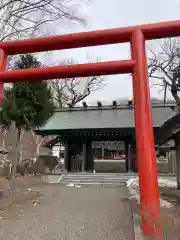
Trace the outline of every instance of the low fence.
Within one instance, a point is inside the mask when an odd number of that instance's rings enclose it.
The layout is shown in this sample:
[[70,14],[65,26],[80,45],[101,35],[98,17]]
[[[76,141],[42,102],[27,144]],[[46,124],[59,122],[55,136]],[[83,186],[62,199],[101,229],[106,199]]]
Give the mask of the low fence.
[[[117,173],[125,173],[126,171],[126,164],[125,160],[109,160],[105,159],[107,160],[94,160],[94,169],[95,171],[101,173],[99,172],[106,173],[104,172]],[[176,162],[175,151],[173,152],[174,151],[170,152],[168,158],[157,158],[157,168],[159,173],[170,174],[176,174]],[[36,162],[33,166],[28,169],[28,173],[37,172],[41,174],[45,174],[50,172],[48,170],[47,172],[47,167],[45,167],[44,162],[44,157],[40,157],[39,161]],[[6,165],[4,167],[0,167],[0,176],[1,176],[5,177],[9,175],[9,167],[10,166]],[[56,173],[61,174],[64,169],[64,162],[62,158],[61,160],[56,168],[56,169],[55,173],[53,170],[53,174]],[[82,168],[81,163],[76,161],[77,162],[73,162],[73,171],[81,172]],[[52,156],[52,162],[54,158]],[[51,158],[50,156],[47,158]],[[50,160],[51,162],[51,159],[47,159]]]
[[95,171],[100,173],[101,172],[106,172],[117,173],[121,173],[122,171],[122,173],[126,172],[126,166],[125,161],[117,160],[109,160],[105,159],[107,160],[94,160],[94,169]]

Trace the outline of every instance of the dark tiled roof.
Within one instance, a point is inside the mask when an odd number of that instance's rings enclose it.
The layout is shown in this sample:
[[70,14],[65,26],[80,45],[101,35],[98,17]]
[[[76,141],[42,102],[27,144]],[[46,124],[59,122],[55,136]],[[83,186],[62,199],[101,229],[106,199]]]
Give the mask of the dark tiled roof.
[[180,129],[180,113],[179,113],[175,115],[171,118],[170,118],[162,124],[161,128],[158,130],[156,135],[157,137],[157,144],[159,144],[159,145],[164,143],[172,138],[178,133],[179,133]]
[[[68,110],[64,110],[56,111],[52,118],[51,118],[43,128],[38,130],[44,131],[43,130],[49,131],[47,130],[61,130],[84,129],[98,129],[107,128],[111,129],[116,128],[134,128],[134,116],[133,109],[127,107],[114,109],[112,108],[104,108],[100,109],[94,108],[83,109],[83,108]],[[159,127],[169,118],[175,115],[175,114],[170,107],[157,106],[152,108],[153,121],[154,127]]]

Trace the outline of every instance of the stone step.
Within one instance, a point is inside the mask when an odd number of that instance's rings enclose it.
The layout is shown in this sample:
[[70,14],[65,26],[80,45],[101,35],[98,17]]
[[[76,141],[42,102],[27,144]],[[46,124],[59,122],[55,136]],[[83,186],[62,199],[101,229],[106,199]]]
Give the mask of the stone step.
[[118,178],[125,177],[135,177],[138,175],[136,174],[93,174],[95,173],[90,174],[86,173],[88,174],[84,173],[86,174],[74,174],[70,173],[72,174],[65,174],[65,176],[70,177],[120,177]]
[[120,182],[124,181],[124,183],[127,179],[128,178],[124,179],[126,178],[120,179],[121,178],[114,179],[100,178],[102,179],[98,178],[88,178],[90,179],[86,178],[81,178],[77,179],[73,178],[66,178],[66,177],[62,179],[62,181],[77,182],[85,181],[88,182],[92,181],[93,182],[97,181],[102,182],[106,181],[111,182]]
[[71,175],[126,175],[130,174],[137,175],[137,173],[131,172],[124,172],[118,173],[120,172],[115,173],[103,172],[94,172],[96,173],[92,172],[69,172],[64,174]]
[[[126,184],[126,181],[132,178],[137,176],[137,174],[131,173],[118,173],[120,174],[114,173],[107,174],[99,173],[67,173],[67,174],[59,176],[54,176],[52,175],[48,176],[44,176],[43,179],[45,182],[56,183],[61,183],[65,185],[67,185],[71,183],[78,185],[104,185],[102,186],[110,185],[114,186],[119,185]],[[162,175],[158,177],[160,177],[175,181],[176,180],[175,177],[167,174],[160,174]]]
[[124,176],[120,177],[116,176],[64,176],[64,178],[69,179],[107,179],[111,180],[122,179],[129,179],[135,176]]
[[72,180],[104,180],[106,179],[110,181],[116,180],[114,181],[119,180],[130,179],[127,177],[101,177],[103,176],[99,177],[100,176],[92,177],[83,177],[85,176],[79,177],[73,177],[65,176],[61,178],[63,179],[70,180],[74,179]]
[[68,173],[63,176],[60,182],[61,182],[61,184],[67,185],[71,183],[75,185],[101,185],[105,186],[109,185],[113,186],[120,185],[125,185],[127,180],[131,178],[137,176],[134,174],[116,174],[109,173],[111,174],[95,173]]
[[106,186],[112,186],[110,187],[117,186],[121,186],[126,184],[122,182],[102,182],[104,183],[98,182],[82,182],[78,183],[66,181],[62,181],[61,183],[60,181],[60,184],[67,185],[71,183],[78,186],[87,186],[85,185],[89,186],[93,186],[93,185],[97,186],[101,185]]

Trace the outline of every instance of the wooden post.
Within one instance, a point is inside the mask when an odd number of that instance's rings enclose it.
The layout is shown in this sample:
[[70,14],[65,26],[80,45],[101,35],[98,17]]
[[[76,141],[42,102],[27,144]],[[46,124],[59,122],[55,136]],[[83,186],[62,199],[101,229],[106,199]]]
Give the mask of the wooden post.
[[140,29],[133,32],[131,44],[132,59],[136,62],[134,69],[133,76],[133,86],[134,108],[136,135],[136,143],[138,162],[139,185],[140,189],[140,204],[142,223],[142,227],[144,235],[153,237],[162,236],[162,230],[160,218],[160,202],[158,184],[156,161],[153,126],[152,119],[152,113],[150,101],[149,83],[147,67],[147,63],[145,42],[145,38],[143,33]]
[[90,140],[88,140],[86,144],[86,161],[87,159],[86,169],[87,171],[92,172],[94,169],[94,163],[92,151],[92,141]]
[[86,150],[86,145],[84,142],[82,145],[82,172],[85,172],[86,166],[86,161],[87,157]]
[[127,158],[128,162],[128,172],[132,172],[132,148],[131,144],[128,144],[128,160]]
[[68,140],[65,140],[64,147],[65,148],[64,153],[64,171],[67,172],[68,170]]

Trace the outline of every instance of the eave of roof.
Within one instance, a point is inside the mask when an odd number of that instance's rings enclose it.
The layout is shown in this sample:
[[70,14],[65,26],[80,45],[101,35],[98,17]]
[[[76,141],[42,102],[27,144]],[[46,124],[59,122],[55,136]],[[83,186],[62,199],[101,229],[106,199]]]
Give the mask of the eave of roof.
[[[111,130],[116,129],[120,130],[133,128],[133,130],[135,126],[134,119],[134,109],[126,106],[122,108],[123,107],[110,108],[104,107],[100,109],[96,108],[86,109],[80,108],[79,110],[71,109],[62,110],[56,111],[52,118],[51,118],[43,128],[37,130],[37,133],[41,134],[46,133],[59,135],[63,131],[78,130],[82,130],[82,129],[91,131],[92,130],[100,131],[101,130],[107,129]],[[153,122],[154,128],[160,127],[168,118],[173,117],[175,113],[170,106],[166,107],[158,105],[152,107]]]
[[174,116],[170,118],[162,124],[161,128],[158,130],[157,134],[158,144],[162,144],[170,140],[170,139],[174,139],[177,134],[179,133],[180,129],[180,113],[179,113]]

